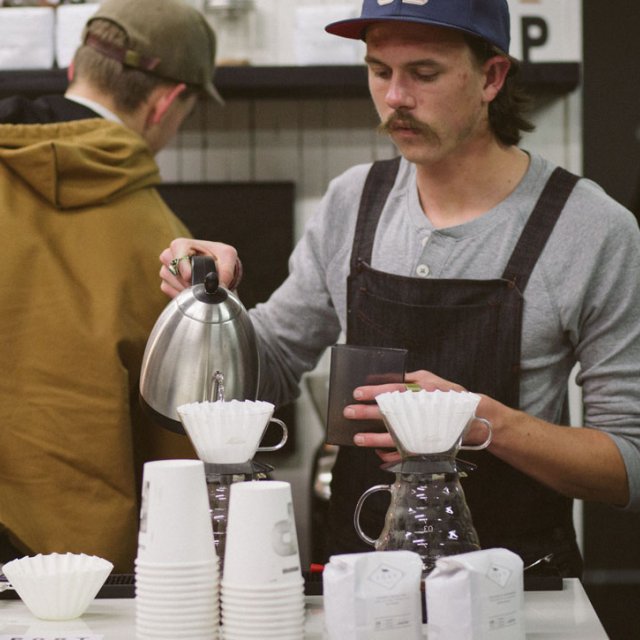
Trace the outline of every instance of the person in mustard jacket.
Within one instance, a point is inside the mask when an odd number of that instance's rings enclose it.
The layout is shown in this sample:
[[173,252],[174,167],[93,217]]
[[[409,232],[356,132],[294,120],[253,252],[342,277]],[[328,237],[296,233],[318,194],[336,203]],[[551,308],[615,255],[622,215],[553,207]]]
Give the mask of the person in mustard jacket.
[[195,456],[187,439],[146,422],[138,406],[138,383],[141,361],[148,334],[168,300],[157,290],[158,254],[171,238],[188,232],[155,191],[161,177],[153,155],[166,145],[201,97],[218,97],[212,83],[215,55],[215,34],[199,12],[178,0],[106,0],[88,22],[69,73],[71,81],[65,96],[46,96],[33,101],[18,97],[0,101],[0,226],[3,231],[3,265],[0,276],[0,562],[35,553],[68,552],[94,554],[113,561],[115,573],[131,572],[136,554],[141,470],[145,460]]

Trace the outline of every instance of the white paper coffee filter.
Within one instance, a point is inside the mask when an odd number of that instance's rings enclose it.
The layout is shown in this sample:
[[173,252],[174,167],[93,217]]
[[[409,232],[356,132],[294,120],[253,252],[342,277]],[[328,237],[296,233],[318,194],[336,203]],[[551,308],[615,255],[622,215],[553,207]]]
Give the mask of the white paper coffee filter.
[[463,433],[481,399],[479,395],[464,391],[431,391],[421,390],[417,392],[409,391],[397,391],[380,394],[376,397],[376,401],[400,447],[404,450],[416,454],[431,454],[449,451],[455,444]]
[[200,459],[209,463],[241,463],[252,459],[260,443],[262,437],[275,408],[273,404],[264,401],[234,400],[229,401],[197,402],[182,405],[177,408],[178,415]]
[[95,597],[113,568],[113,564],[105,559],[90,555],[69,553],[63,554],[54,553],[45,555],[41,554],[30,557],[24,557],[4,564],[3,572],[27,607],[36,617],[48,620],[70,620],[81,616]]

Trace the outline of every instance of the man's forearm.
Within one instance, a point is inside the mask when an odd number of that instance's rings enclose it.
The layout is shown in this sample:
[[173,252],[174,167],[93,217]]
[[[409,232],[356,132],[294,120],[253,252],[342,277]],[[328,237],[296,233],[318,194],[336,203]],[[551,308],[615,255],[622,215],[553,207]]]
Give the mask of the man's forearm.
[[484,397],[477,414],[487,418],[493,423],[493,439],[488,451],[512,466],[561,493],[574,498],[611,503],[623,507],[629,500],[628,482],[624,461],[614,442],[606,433],[594,428],[557,426],[506,406]]

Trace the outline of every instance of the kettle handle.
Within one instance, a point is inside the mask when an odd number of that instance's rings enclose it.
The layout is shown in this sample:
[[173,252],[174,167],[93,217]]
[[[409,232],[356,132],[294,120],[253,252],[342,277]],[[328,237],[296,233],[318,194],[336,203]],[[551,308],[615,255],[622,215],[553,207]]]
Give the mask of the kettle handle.
[[227,298],[227,293],[225,289],[219,285],[219,280],[214,259],[210,256],[198,255],[191,256],[192,274],[191,287],[202,283],[204,286],[204,291],[196,294],[196,298],[202,302],[210,304],[224,302]]
[[191,285],[203,284],[211,278],[211,273],[215,278],[215,286],[213,290],[217,289],[218,285],[217,271],[216,268],[215,261],[212,257],[203,255],[195,255],[191,257],[191,264],[192,270]]

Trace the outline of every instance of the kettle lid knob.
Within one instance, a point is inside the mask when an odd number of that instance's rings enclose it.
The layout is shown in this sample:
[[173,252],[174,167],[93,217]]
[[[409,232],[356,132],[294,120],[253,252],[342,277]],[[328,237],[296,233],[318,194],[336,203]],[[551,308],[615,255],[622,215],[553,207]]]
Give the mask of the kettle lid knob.
[[220,303],[227,299],[227,293],[223,288],[219,286],[219,280],[214,259],[208,256],[196,255],[191,257],[192,265],[192,287],[197,284],[203,284],[204,288],[204,295],[196,294],[196,298],[203,302],[212,303]]
[[207,294],[214,294],[218,291],[219,283],[218,275],[214,267],[214,270],[207,273],[204,279],[204,287]]

